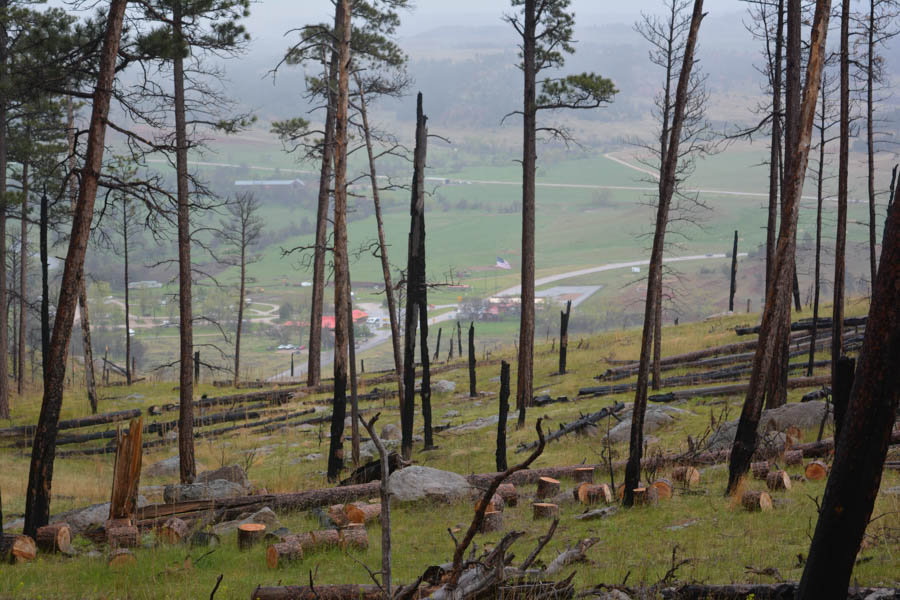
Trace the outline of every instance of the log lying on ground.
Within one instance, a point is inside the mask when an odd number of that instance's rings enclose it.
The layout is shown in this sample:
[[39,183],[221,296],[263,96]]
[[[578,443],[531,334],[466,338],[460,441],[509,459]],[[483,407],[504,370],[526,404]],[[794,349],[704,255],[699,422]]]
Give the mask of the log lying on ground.
[[[349,477],[340,482],[341,486],[369,483],[373,481],[380,481],[381,475],[381,463],[380,459],[376,459],[365,464],[354,470]],[[397,470],[408,464],[402,460],[401,456],[396,452],[391,452],[388,456],[388,460],[389,472],[392,473]]]
[[770,471],[770,465],[768,461],[760,461],[751,463],[751,472],[754,479],[761,480],[766,480]]
[[[60,421],[58,428],[60,430],[73,429],[124,421],[141,416],[141,409],[129,410],[106,413],[68,420]],[[5,438],[21,436],[33,437],[36,425],[23,425],[0,429],[0,438]]]
[[818,460],[812,460],[805,468],[804,475],[809,480],[824,480],[828,474],[828,466],[824,461]]
[[107,566],[115,568],[136,564],[137,560],[132,551],[126,548],[116,548],[110,552],[107,561]]
[[[616,403],[597,412],[587,415],[583,415],[577,420],[565,425],[561,425],[559,429],[551,434],[546,436],[546,443],[560,438],[566,435],[580,430],[624,409],[624,403],[620,402]],[[519,453],[537,448],[538,442],[531,443],[520,443],[515,452]]]
[[771,498],[767,492],[750,490],[744,492],[741,497],[741,504],[747,511],[768,511],[772,510],[774,506]]
[[344,505],[343,510],[350,524],[365,525],[363,524],[380,519],[381,513],[381,503],[370,504],[358,503],[349,503]]
[[790,477],[784,470],[773,470],[768,473],[766,480],[768,488],[773,491],[790,490],[792,486]]
[[108,545],[113,549],[122,548],[133,548],[138,546],[140,536],[138,528],[132,525],[127,526],[111,527],[106,528],[106,537]]
[[541,395],[533,398],[531,406],[540,407],[552,404],[559,403],[566,403],[571,400],[566,396],[552,397],[548,395]]
[[596,485],[588,483],[582,483],[575,489],[575,497],[581,503],[587,505],[591,505],[599,503],[609,503],[613,501],[613,494],[609,485],[605,483]]
[[[832,318],[820,317],[815,324],[812,319],[804,319],[791,323],[791,332],[812,330],[813,326],[824,331],[830,330],[832,326]],[[867,325],[868,316],[862,317],[849,317],[844,319],[844,327],[855,327]],[[736,327],[735,331],[737,335],[743,335],[758,334],[760,330],[760,326],[755,326],[751,327]]]
[[665,478],[659,478],[650,485],[651,488],[655,489],[659,500],[667,500],[671,498],[673,493],[673,487],[671,481]]
[[251,600],[383,600],[383,593],[380,587],[372,585],[343,584],[345,585],[316,585],[312,588],[308,586],[289,586],[257,587],[251,595]]
[[484,514],[480,530],[483,533],[488,533],[502,530],[503,524],[503,516],[501,511],[486,511]]
[[[271,405],[280,405],[291,401],[295,393],[302,390],[296,387],[289,389],[273,389],[257,392],[214,397],[204,397],[191,403],[196,411],[216,406],[235,406],[239,404],[254,402],[261,402]],[[173,412],[179,410],[179,403],[170,403],[163,405],[154,405],[147,409],[148,415],[159,415],[165,412]]]
[[345,550],[354,549],[365,550],[368,546],[368,535],[364,526],[352,526],[342,529],[330,529],[285,536],[282,542],[270,545],[267,550],[267,563],[270,568],[276,568],[285,563],[300,560],[305,553],[335,547],[339,547]]
[[802,450],[793,449],[785,452],[783,456],[783,460],[786,465],[793,466],[801,465],[803,461],[804,455]]
[[513,507],[517,505],[518,495],[517,489],[513,483],[501,483],[498,487],[496,492],[503,500],[506,505]]
[[658,503],[659,497],[657,488],[651,486],[646,487],[641,487],[634,489],[634,505],[653,505]]
[[576,516],[575,519],[580,520],[590,520],[604,518],[616,513],[618,509],[616,505],[606,507],[592,510],[591,510]]
[[696,485],[700,482],[700,474],[699,470],[692,466],[680,466],[674,468],[672,471],[672,479],[677,482],[683,483],[688,487]]
[[[652,402],[670,402],[678,400],[686,400],[698,397],[725,396],[740,395],[746,393],[749,388],[749,382],[740,384],[681,390],[658,395],[649,396],[648,400]],[[817,376],[813,377],[805,377],[788,379],[788,389],[793,389],[809,387],[816,387],[830,383],[830,376]]]
[[36,532],[35,541],[37,546],[42,552],[51,553],[68,553],[72,551],[71,542],[71,530],[68,524],[64,523],[54,523],[38,528]]
[[0,535],[0,562],[13,564],[26,562],[34,559],[37,553],[37,547],[35,541],[30,537],[25,535],[11,534],[4,533]]
[[[787,582],[775,584],[742,584],[720,585],[688,584],[678,587],[665,588],[659,592],[664,600],[745,600],[750,597],[759,600],[794,600],[799,584],[794,582]],[[845,600],[864,600],[868,598],[896,598],[900,593],[900,588],[850,588]],[[637,592],[632,592],[634,597],[638,597]]]
[[582,467],[576,469],[574,479],[576,483],[593,483],[593,476],[595,468],[591,467]]

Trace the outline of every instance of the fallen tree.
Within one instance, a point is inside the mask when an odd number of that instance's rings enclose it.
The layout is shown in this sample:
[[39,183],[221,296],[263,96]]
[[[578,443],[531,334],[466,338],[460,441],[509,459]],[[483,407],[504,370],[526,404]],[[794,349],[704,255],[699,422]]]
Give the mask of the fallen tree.
[[[804,319],[791,323],[791,331],[795,332],[800,331],[808,331],[812,330],[814,325],[813,319]],[[844,327],[852,327],[865,326],[868,320],[867,316],[863,317],[850,317],[843,320]],[[754,326],[752,327],[736,327],[735,331],[737,335],[742,335],[759,334],[761,326]],[[830,329],[832,326],[832,319],[827,317],[821,317],[815,323],[816,329]]]
[[[675,391],[664,394],[651,395],[648,400],[652,402],[670,402],[678,400],[685,400],[698,397],[721,396],[727,396],[746,393],[750,387],[749,383],[737,384]],[[804,377],[788,379],[788,389],[815,387],[830,384],[830,375],[828,376]]]
[[[81,428],[110,423],[125,421],[142,416],[140,409],[126,410],[100,414],[70,420],[60,421],[58,427],[59,430]],[[0,429],[0,438],[4,438],[22,436],[32,437],[37,427],[36,425],[23,425]]]
[[[577,420],[561,426],[557,431],[547,436],[546,441],[549,442],[560,438],[571,433],[576,432],[624,409],[625,405],[621,401],[616,403],[597,412],[582,416]],[[515,452],[520,453],[537,447],[540,442],[534,442],[530,443],[520,443]]]

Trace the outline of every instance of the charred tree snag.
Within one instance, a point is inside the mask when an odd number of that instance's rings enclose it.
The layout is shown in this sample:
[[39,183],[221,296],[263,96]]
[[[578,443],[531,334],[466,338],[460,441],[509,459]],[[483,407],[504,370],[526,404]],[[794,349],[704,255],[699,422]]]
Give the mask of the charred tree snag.
[[468,362],[469,384],[469,395],[471,399],[477,397],[476,382],[476,368],[475,345],[475,333],[474,322],[470,322],[470,325],[468,333]]
[[133,516],[136,509],[142,461],[142,417],[131,421],[129,431],[123,434],[117,433],[117,447],[113,475],[113,483],[111,496],[109,519],[129,518]]
[[425,277],[424,184],[427,144],[427,119],[423,111],[422,93],[417,95],[417,110],[416,143],[414,157],[414,170],[410,209],[410,231],[409,235],[406,292],[405,332],[404,349],[404,395],[401,413],[401,453],[404,460],[409,460],[412,453],[412,446],[415,394],[415,352],[416,328],[425,295],[426,282]]
[[834,439],[839,441],[841,427],[846,414],[854,381],[854,375],[856,367],[856,360],[843,355],[838,361],[837,365],[836,378],[833,382],[832,388],[833,390],[832,401],[834,413],[834,429],[835,427]]
[[501,383],[499,397],[499,403],[498,426],[495,459],[496,457],[496,471],[501,472],[507,470],[506,441],[506,427],[508,418],[510,389],[510,365],[506,361],[502,361],[501,366]]
[[355,344],[355,330],[352,313],[353,313],[352,296],[348,300],[348,355],[350,379],[351,403],[351,458],[354,466],[359,466],[360,460],[360,438],[359,427],[357,419],[359,411],[358,400],[358,387],[356,367]]
[[853,17],[851,13],[850,0],[841,0],[840,46],[840,102],[839,135],[838,191],[837,204],[837,226],[834,255],[835,259],[833,283],[832,329],[832,347],[831,352],[833,381],[837,378],[837,362],[843,353],[843,331],[841,327],[844,317],[844,303],[846,258],[846,245],[850,131],[850,84],[849,80],[850,60],[850,43],[849,34],[850,22]]
[[[430,361],[428,343],[428,317],[427,286],[423,285],[419,311],[420,323],[420,352],[422,367],[422,380],[420,393],[422,405],[422,414],[424,430],[424,450],[430,450],[435,448],[433,438],[431,404]],[[425,231],[424,226],[424,212],[422,218],[423,223],[422,230],[422,245],[421,249],[423,265],[422,273],[424,278],[425,251],[424,242]]]
[[32,450],[26,499],[25,534],[34,535],[38,527],[48,524],[56,436],[62,402],[67,352],[74,320],[74,313],[80,287],[83,281],[83,266],[104,150],[104,141],[126,0],[111,0],[101,49],[97,85],[95,89],[87,143],[85,163],[81,173],[81,181],[63,273],[49,353],[44,359],[47,369],[42,406]]
[[566,304],[566,310],[560,312],[560,338],[559,361],[559,367],[558,371],[561,375],[566,373],[566,365],[568,338],[568,326],[571,308],[571,301],[569,300]]
[[434,362],[439,360],[440,347],[441,343],[442,328],[439,327],[436,343],[436,347],[433,358]]
[[678,80],[668,148],[661,170],[661,192],[658,202],[656,222],[648,276],[637,390],[635,396],[628,466],[626,470],[626,490],[624,504],[630,507],[634,502],[634,490],[637,486],[640,475],[640,462],[643,450],[643,427],[646,408],[652,337],[658,291],[662,279],[661,274],[665,235],[671,201],[675,189],[677,165],[682,128],[690,93],[689,88],[691,72],[694,64],[694,52],[701,21],[703,17],[703,0],[695,0],[690,27],[683,52],[683,61]]
[[334,200],[334,294],[335,316],[333,369],[334,373],[334,391],[327,474],[329,481],[337,481],[344,466],[343,431],[346,412],[348,375],[348,340],[347,321],[341,316],[348,314],[350,290],[346,221],[347,210],[348,110],[349,99],[351,16],[350,0],[340,0],[336,5],[336,24],[340,26],[336,29],[339,50],[338,65],[338,89],[335,113],[334,164],[335,177]]
[[729,480],[726,493],[730,494],[734,492],[741,477],[746,473],[756,448],[758,423],[761,415],[767,380],[774,354],[778,351],[777,329],[784,323],[784,314],[790,311],[790,295],[793,270],[799,203],[807,166],[810,140],[824,61],[824,53],[831,0],[818,0],[811,35],[809,60],[807,68],[806,83],[800,115],[801,130],[791,151],[793,169],[785,187],[783,214],[789,216],[781,221],[772,286],[768,290],[749,387],[743,407],[729,461]]
[[459,321],[457,321],[456,326],[457,339],[458,353],[459,357],[462,358],[463,352],[462,348],[461,335],[461,325]]
[[738,247],[738,231],[735,229],[734,236],[734,240],[732,254],[731,274],[729,298],[729,312],[734,312],[734,300],[736,292],[737,263]]

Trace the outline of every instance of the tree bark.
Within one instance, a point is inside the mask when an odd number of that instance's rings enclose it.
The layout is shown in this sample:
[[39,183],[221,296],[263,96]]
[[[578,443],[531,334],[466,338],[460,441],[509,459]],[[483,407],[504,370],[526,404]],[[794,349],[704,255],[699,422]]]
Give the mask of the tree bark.
[[130,308],[129,275],[128,225],[127,210],[127,201],[123,199],[122,210],[122,223],[124,270],[125,315],[126,353],[126,362],[125,366],[126,378],[126,383],[130,386],[132,382],[131,359]]
[[837,228],[835,246],[835,268],[833,281],[832,332],[832,378],[836,378],[837,362],[843,351],[843,331],[841,326],[844,315],[844,305],[847,210],[850,131],[849,78],[849,29],[851,17],[850,0],[842,0],[841,5],[840,46],[840,96],[838,190]]
[[45,192],[41,197],[39,222],[39,248],[41,264],[41,281],[42,293],[40,310],[41,314],[41,352],[42,378],[46,380],[48,372],[48,358],[50,354],[50,339],[51,329],[49,309],[50,300],[49,281],[49,244],[48,240],[49,228],[49,198]]
[[566,367],[568,335],[568,326],[571,309],[571,301],[567,301],[565,312],[561,311],[560,314],[561,319],[560,324],[560,339],[559,362],[558,370],[559,374],[566,374]]
[[[183,57],[177,53],[173,61],[175,130],[176,136],[176,172],[179,285],[180,343],[179,394],[180,407],[178,437],[180,482],[184,484],[193,482],[196,472],[193,433],[193,393],[194,379],[191,241],[190,220],[190,203],[188,183],[187,130],[185,109],[184,72]],[[182,39],[182,0],[176,0],[172,3],[173,17],[173,32],[176,40]]]
[[815,359],[816,341],[818,330],[818,325],[821,281],[821,254],[822,232],[822,212],[824,196],[823,186],[824,182],[824,171],[827,124],[826,118],[827,104],[827,86],[823,80],[820,93],[821,102],[819,128],[820,135],[818,153],[817,193],[816,232],[816,241],[814,265],[814,280],[813,323],[810,335],[811,335],[807,375],[812,376]]
[[28,233],[27,222],[27,210],[29,191],[29,165],[27,159],[22,166],[22,197],[20,239],[19,308],[17,373],[17,392],[20,397],[24,392],[24,375],[27,323],[27,264],[28,252],[27,237]]
[[499,415],[495,459],[496,457],[496,471],[501,472],[507,470],[506,437],[506,427],[508,418],[510,387],[510,371],[509,362],[501,361],[501,381],[499,397]]
[[[240,362],[241,340],[246,289],[246,253],[248,242],[247,236],[248,228],[246,220],[246,216],[242,214],[241,233],[240,264],[240,274],[237,322],[235,340],[235,355],[233,379],[233,387],[238,388],[240,381]],[[293,375],[293,352],[291,356],[292,364],[292,377]]]
[[101,51],[98,77],[88,134],[86,156],[62,279],[57,312],[54,327],[43,401],[33,446],[26,498],[26,513],[24,530],[33,536],[39,527],[47,524],[49,518],[50,496],[57,429],[62,402],[67,350],[71,334],[78,291],[83,278],[83,266],[100,171],[102,164],[105,132],[115,71],[115,64],[127,0],[111,0]]
[[881,261],[874,287],[867,328],[846,415],[843,420],[835,450],[835,455],[797,598],[804,599],[842,596],[846,593],[860,544],[870,519],[881,481],[882,473],[900,396],[897,375],[900,364],[900,288],[896,285],[900,277],[900,212],[895,201],[889,213],[882,243]]
[[780,184],[780,164],[782,137],[781,126],[782,66],[784,19],[784,0],[778,0],[777,28],[775,35],[775,49],[774,64],[770,65],[771,72],[772,100],[772,126],[769,165],[769,198],[767,218],[766,258],[766,295],[772,283],[775,258],[775,250],[778,225],[778,200]]
[[475,345],[475,333],[474,322],[470,322],[470,326],[468,332],[468,363],[469,385],[469,394],[470,398],[477,397],[476,380],[476,368]]
[[839,440],[842,426],[850,401],[851,394],[855,376],[856,364],[856,360],[845,356],[838,359],[837,379],[833,380],[832,385],[833,392],[832,400],[834,415],[834,439]]
[[[7,171],[8,165],[7,154],[8,150],[7,129],[7,100],[4,92],[0,97],[0,156],[0,241],[0,308],[0,358],[0,418],[10,419],[9,396],[8,349],[7,274],[6,268],[7,256],[6,240],[7,232]],[[5,20],[0,26],[0,73],[5,77],[8,64],[8,53],[7,49],[9,38]],[[1,0],[0,7],[5,14],[8,9],[9,0]]]
[[410,230],[408,244],[404,354],[404,394],[401,412],[401,453],[404,460],[409,460],[412,452],[412,444],[415,396],[415,353],[416,331],[420,311],[425,308],[421,300],[425,293],[425,267],[424,194],[424,175],[426,160],[427,129],[426,124],[427,119],[423,112],[421,92],[417,98],[417,114],[416,141],[410,211]]
[[736,292],[737,263],[738,245],[738,231],[735,229],[732,255],[731,276],[729,298],[729,312],[734,312],[734,300]]
[[[422,414],[424,430],[424,448],[428,450],[434,448],[432,424],[430,371],[430,361],[429,350],[427,341],[428,333],[427,287],[422,291],[420,314],[420,353],[422,368],[421,398],[422,404]],[[424,241],[425,234],[423,213],[422,242],[422,251],[423,263],[425,254]]]
[[688,102],[690,76],[694,61],[694,51],[703,14],[703,0],[695,0],[689,32],[685,44],[681,69],[677,85],[668,150],[662,170],[665,183],[658,201],[656,224],[649,268],[639,370],[635,397],[625,489],[624,504],[631,507],[634,502],[634,489],[638,487],[640,474],[640,462],[643,449],[643,423],[646,409],[651,348],[651,339],[659,287],[661,283],[661,275],[664,241],[671,199],[675,188],[678,153],[685,111]]
[[334,159],[335,171],[334,214],[334,295],[335,301],[334,358],[333,362],[334,376],[334,392],[327,474],[329,481],[337,481],[344,465],[343,432],[346,410],[348,375],[347,355],[348,349],[347,321],[340,316],[348,314],[350,289],[346,223],[347,199],[347,173],[348,117],[351,22],[350,0],[341,0],[336,6],[337,34],[339,54],[338,61],[338,90],[335,117]]
[[790,310],[790,284],[793,273],[793,261],[796,245],[796,235],[799,206],[808,160],[809,147],[824,60],[824,52],[830,6],[830,0],[818,0],[812,29],[805,87],[800,114],[800,133],[794,140],[791,163],[792,170],[785,186],[784,207],[783,214],[789,217],[781,221],[773,281],[768,290],[749,387],[742,411],[730,457],[727,493],[733,493],[737,488],[739,480],[746,473],[756,448],[758,423],[761,415],[767,373],[771,367],[774,352],[778,342],[775,331],[784,321],[784,313]]
[[535,200],[537,108],[536,91],[537,0],[524,0],[524,26],[522,36],[522,65],[524,77],[523,113],[522,204],[521,267],[521,295],[516,398],[519,415],[518,428],[524,426],[525,408],[530,404],[533,392],[533,369],[535,269]]
[[433,358],[434,362],[439,360],[439,355],[441,340],[442,328],[439,327],[436,344],[436,347],[435,352]]
[[[351,458],[354,466],[358,466],[360,461],[360,437],[358,419],[359,410],[358,403],[358,396],[357,373],[355,363],[356,358],[355,351],[355,328],[353,318],[353,309],[352,296],[350,296],[347,303],[348,307],[348,356],[350,380],[351,402]],[[350,280],[349,271],[348,269],[348,281]]]
[[877,274],[877,267],[876,246],[877,242],[876,221],[875,164],[874,129],[874,95],[873,97],[875,50],[875,10],[876,0],[870,0],[869,5],[867,40],[866,73],[866,112],[867,178],[869,218],[868,228],[869,238],[870,280],[873,289]]

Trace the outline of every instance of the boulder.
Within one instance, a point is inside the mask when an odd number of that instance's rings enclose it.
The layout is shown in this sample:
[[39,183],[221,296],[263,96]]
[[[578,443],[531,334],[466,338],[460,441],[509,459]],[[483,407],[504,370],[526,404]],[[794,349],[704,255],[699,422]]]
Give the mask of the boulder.
[[163,495],[165,503],[172,503],[186,501],[227,498],[237,497],[246,495],[247,489],[240,485],[223,479],[217,479],[206,483],[176,484],[165,485]]
[[[82,533],[93,527],[97,526],[102,527],[109,517],[110,503],[107,502],[65,512],[51,517],[50,522],[66,522],[69,526],[73,535]],[[137,506],[140,507],[150,504],[145,496],[138,495]]]
[[240,485],[245,488],[250,488],[250,482],[244,469],[238,465],[227,465],[211,471],[205,471],[198,474],[194,483],[207,483],[216,480],[225,480]]
[[450,409],[444,413],[444,418],[451,419],[449,418],[459,417],[460,415],[459,411]]
[[[651,407],[646,410],[644,421],[644,435],[652,433],[667,425],[673,423],[675,419],[669,413],[673,411],[660,407]],[[632,417],[628,416],[609,430],[609,440],[613,443],[619,443],[629,441],[632,423]]]
[[393,424],[386,424],[382,429],[380,435],[381,441],[390,440],[401,440],[402,436],[401,429],[397,425]]
[[178,476],[179,472],[179,455],[174,456],[157,462],[152,464],[143,466],[142,471],[142,476],[147,477],[160,477],[170,479]]
[[438,381],[431,383],[432,393],[451,393],[455,391],[456,387],[456,383],[448,380],[438,380]]
[[269,507],[264,507],[251,515],[241,520],[237,520],[221,523],[213,527],[213,532],[218,535],[222,535],[235,530],[241,525],[246,524],[262,524],[266,526],[267,531],[274,531],[280,528],[277,516]]
[[[827,405],[825,401],[797,402],[789,403],[778,408],[764,411],[760,420],[759,429],[764,430],[784,431],[791,426],[803,429],[818,429],[827,410]],[[829,412],[826,424],[833,421]]]
[[411,466],[392,473],[389,479],[389,490],[396,500],[403,502],[414,501],[427,498],[448,501],[474,496],[479,491],[469,484],[465,477],[455,473],[422,466]]

